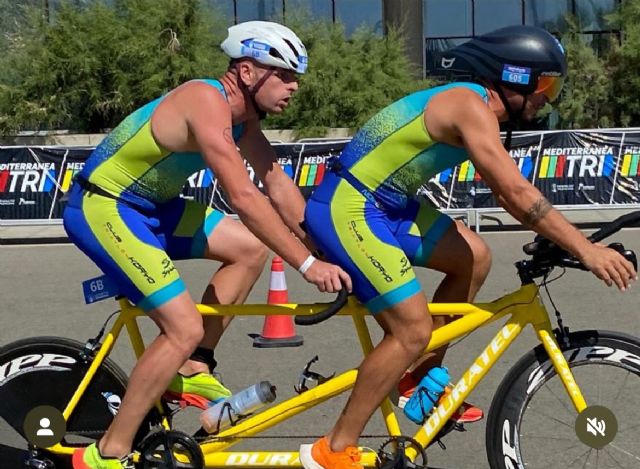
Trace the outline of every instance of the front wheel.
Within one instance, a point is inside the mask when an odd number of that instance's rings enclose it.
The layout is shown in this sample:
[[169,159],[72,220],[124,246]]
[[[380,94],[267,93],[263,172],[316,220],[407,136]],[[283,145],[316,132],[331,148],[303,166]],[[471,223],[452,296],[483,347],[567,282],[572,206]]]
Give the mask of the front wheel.
[[[54,407],[62,412],[90,366],[90,361],[83,358],[84,344],[70,339],[55,337],[35,337],[17,341],[0,348],[0,416],[26,440],[23,425],[26,416],[30,410],[37,406],[46,405]],[[79,401],[67,424],[67,433],[62,443],[71,446],[84,446],[100,438],[109,426],[114,416],[118,412],[121,399],[125,392],[127,380],[126,374],[112,361],[107,358],[101,365]],[[153,408],[142,424],[136,438],[136,443],[142,440],[150,430],[151,426],[159,421],[158,412]],[[63,463],[55,466],[64,467]]]
[[609,408],[617,419],[618,430],[612,442],[600,449],[594,449],[578,439],[575,430],[577,413],[544,348],[540,345],[520,359],[509,372],[497,390],[490,408],[486,431],[486,444],[489,463],[492,469],[604,468],[640,468],[640,349],[640,339],[609,331],[580,331],[569,335],[569,345],[561,348],[588,406],[599,405]]

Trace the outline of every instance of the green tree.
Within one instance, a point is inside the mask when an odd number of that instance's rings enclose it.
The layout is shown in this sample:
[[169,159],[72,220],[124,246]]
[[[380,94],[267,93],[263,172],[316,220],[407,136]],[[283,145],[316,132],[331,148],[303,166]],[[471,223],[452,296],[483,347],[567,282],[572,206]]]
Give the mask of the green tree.
[[218,45],[225,30],[220,21],[201,8],[199,0],[115,0],[111,6],[98,0],[82,7],[64,1],[55,14],[55,20],[50,24],[43,22],[33,11],[26,23],[19,28],[2,64],[14,72],[0,83],[0,128],[4,130],[67,128],[83,131],[99,131],[113,126],[134,109],[189,79],[219,74],[228,62],[219,51]]
[[622,44],[615,46],[610,58],[614,102],[617,106],[618,123],[624,126],[636,126],[640,125],[640,84],[640,0],[624,0],[618,12],[608,17],[615,28],[622,31]]
[[[12,71],[0,77],[0,131],[65,128],[77,131],[100,131],[114,126],[130,112],[191,78],[219,76],[226,68],[229,59],[218,49],[227,29],[221,18],[204,6],[202,0],[121,0],[82,2],[66,0],[52,13],[51,21],[45,21],[42,8],[34,8],[16,28],[6,54],[0,58],[0,69]],[[347,40],[342,25],[304,20],[300,17],[289,22],[308,47],[310,62],[309,72],[302,77],[299,92],[284,114],[271,117],[265,122],[266,127],[297,129],[300,135],[316,135],[328,127],[357,127],[385,105],[428,83],[414,79],[415,71],[404,53],[404,43],[400,34],[393,30],[384,38],[362,28]]]
[[613,88],[613,84],[608,74],[605,60],[598,57],[593,49],[585,41],[584,36],[578,33],[578,26],[574,19],[568,17],[567,21],[570,27],[568,32],[564,34],[561,41],[566,51],[568,63],[568,73],[562,97],[557,107],[560,117],[560,126],[566,128],[584,128],[607,127],[613,125],[614,119],[614,112],[611,99]]
[[309,56],[309,69],[300,82],[300,87],[289,107],[282,115],[268,117],[265,126],[273,128],[289,128],[297,130],[298,136],[320,135],[329,127],[357,128],[374,114],[387,105],[412,91],[428,86],[429,82],[415,79],[415,72],[404,51],[404,41],[399,31],[390,31],[387,36],[381,37],[364,28],[357,31],[350,39],[346,39],[342,25],[323,22],[295,21],[289,24],[299,35],[307,47]]

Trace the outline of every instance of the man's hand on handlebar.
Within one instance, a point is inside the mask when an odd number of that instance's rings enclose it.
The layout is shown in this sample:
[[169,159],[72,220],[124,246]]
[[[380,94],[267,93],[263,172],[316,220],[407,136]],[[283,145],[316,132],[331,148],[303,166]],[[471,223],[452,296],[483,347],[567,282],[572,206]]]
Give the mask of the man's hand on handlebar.
[[303,275],[307,281],[316,285],[321,292],[336,293],[340,291],[344,285],[348,292],[352,292],[352,283],[349,275],[343,269],[336,265],[325,262],[317,259],[313,263]]
[[637,280],[637,273],[631,263],[623,257],[620,253],[601,244],[594,244],[578,258],[596,277],[602,280],[609,286],[615,285],[622,291],[626,290],[629,286],[632,280]]

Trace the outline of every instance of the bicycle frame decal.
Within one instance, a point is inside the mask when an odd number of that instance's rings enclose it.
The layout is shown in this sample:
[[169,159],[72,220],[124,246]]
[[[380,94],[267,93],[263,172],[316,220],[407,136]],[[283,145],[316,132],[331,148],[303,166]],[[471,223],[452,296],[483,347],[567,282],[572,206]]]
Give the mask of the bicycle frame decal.
[[430,441],[437,433],[470,392],[484,376],[502,354],[519,334],[522,329],[522,325],[509,322],[501,328],[491,342],[476,359],[467,371],[457,383],[453,389],[442,401],[433,412],[422,428]]
[[552,333],[549,330],[537,329],[538,335],[544,346],[562,382],[570,397],[575,408],[578,413],[585,409],[587,406],[586,402],[571,372],[567,362],[563,354],[554,338]]
[[297,466],[301,465],[298,452],[280,452],[276,453],[266,452],[237,452],[235,453],[229,453],[224,464],[226,466],[283,466]]

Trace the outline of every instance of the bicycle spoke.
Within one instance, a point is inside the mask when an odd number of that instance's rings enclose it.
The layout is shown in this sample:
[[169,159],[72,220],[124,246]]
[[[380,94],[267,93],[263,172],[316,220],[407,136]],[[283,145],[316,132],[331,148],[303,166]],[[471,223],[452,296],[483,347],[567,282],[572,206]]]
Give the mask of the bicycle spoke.
[[592,449],[590,449],[588,453],[586,458],[585,459],[583,466],[582,464],[582,469],[584,469],[586,467],[592,452]]
[[620,432],[624,431],[625,433],[633,430],[640,427],[640,423],[638,424],[637,424],[627,428],[623,428],[621,426],[618,431]]
[[624,454],[633,458],[639,462],[640,462],[640,456],[637,455],[629,452],[623,449],[612,443],[610,443],[609,446],[614,449]]
[[[573,464],[579,460],[586,454],[590,453],[592,450],[592,448],[588,448],[588,449],[575,458],[569,463],[567,467],[569,467],[573,466]],[[588,455],[587,458],[588,460]]]
[[556,417],[547,415],[544,413],[534,408],[533,409],[529,406],[528,405],[527,410],[528,411],[530,410],[550,420],[556,421],[557,422],[567,427],[572,428],[573,428],[573,426],[567,423],[562,421]]
[[608,456],[612,459],[614,463],[616,463],[618,467],[620,467],[624,469],[624,466],[621,465],[619,461],[615,458],[613,456],[609,451],[608,452],[605,446],[605,451]]
[[628,370],[627,373],[624,377],[623,380],[622,385],[618,387],[618,391],[615,397],[612,401],[612,403],[618,402],[619,397],[620,397],[625,386],[628,378],[631,374]]
[[567,412],[570,417],[575,418],[575,410],[569,406],[565,399],[563,399],[554,392],[553,391],[549,385],[550,381],[548,381],[545,386],[544,386],[547,391],[556,398],[556,399]]

